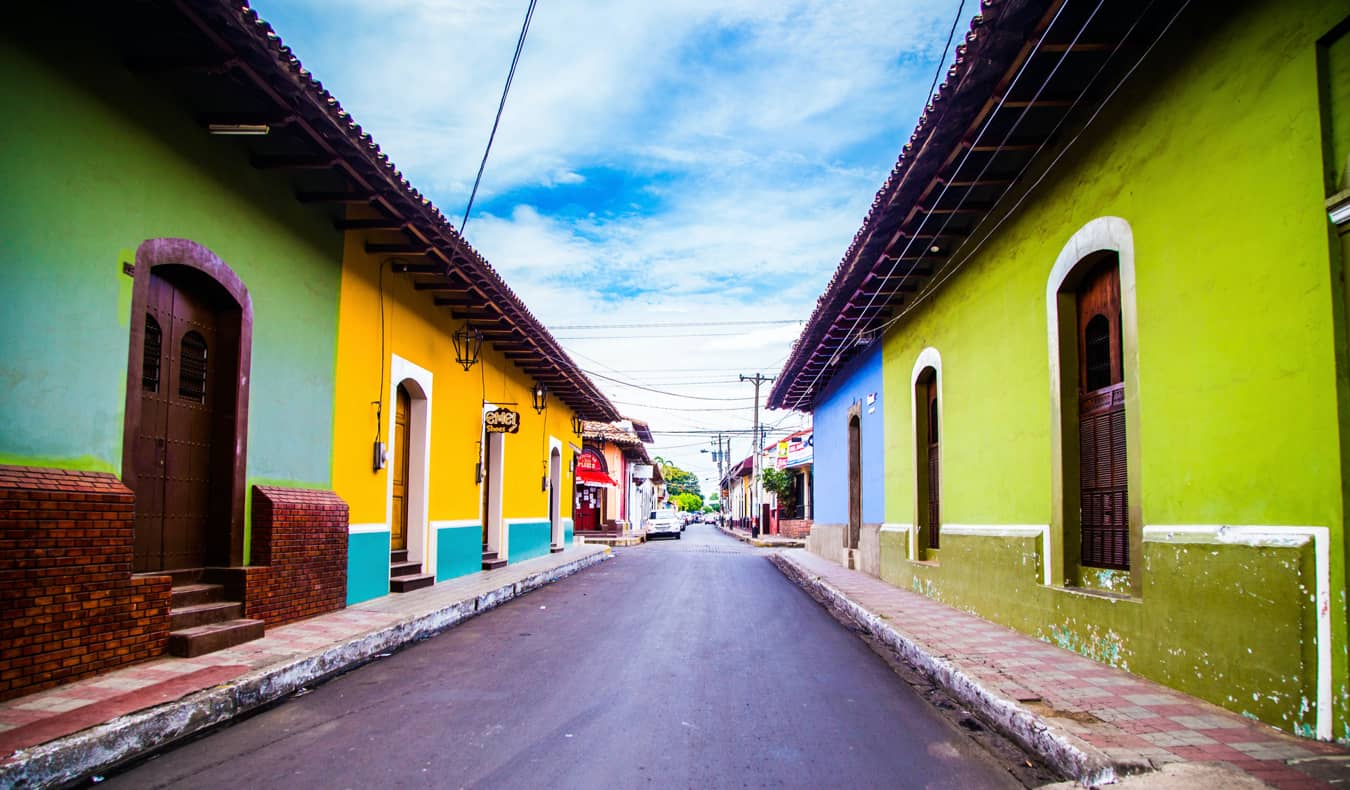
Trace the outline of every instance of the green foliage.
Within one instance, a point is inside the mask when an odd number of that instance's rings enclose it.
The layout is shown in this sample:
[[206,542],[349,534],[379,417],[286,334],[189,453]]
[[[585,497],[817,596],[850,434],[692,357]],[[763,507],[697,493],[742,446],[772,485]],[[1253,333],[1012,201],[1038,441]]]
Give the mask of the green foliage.
[[767,468],[761,471],[761,479],[764,489],[781,498],[788,496],[792,491],[792,482],[791,475],[785,471],[774,468]]
[[790,510],[795,507],[792,475],[786,471],[773,468],[766,468],[761,471],[761,481],[765,490],[776,495],[779,509]]
[[681,468],[661,457],[657,456],[654,460],[659,466],[666,483],[667,491],[672,500],[679,494],[689,493],[698,496],[701,503],[702,495],[697,476],[693,473]]
[[703,506],[703,501],[701,496],[697,494],[685,492],[672,496],[671,500],[680,511],[697,512],[702,510]]

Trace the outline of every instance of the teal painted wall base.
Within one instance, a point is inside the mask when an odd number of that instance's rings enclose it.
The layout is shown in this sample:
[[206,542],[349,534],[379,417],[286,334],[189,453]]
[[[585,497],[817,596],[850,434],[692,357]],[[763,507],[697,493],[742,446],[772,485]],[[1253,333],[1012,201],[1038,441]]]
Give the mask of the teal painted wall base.
[[440,528],[436,530],[437,552],[437,563],[435,571],[436,582],[440,582],[479,571],[482,567],[482,526],[474,524],[467,526]]
[[349,605],[389,594],[389,582],[390,532],[349,533],[347,573],[347,604]]
[[512,563],[550,554],[550,523],[546,521],[509,524],[509,559]]
[[566,547],[571,545],[574,539],[574,527],[572,519],[563,519],[563,528],[564,532],[563,541],[563,546]]

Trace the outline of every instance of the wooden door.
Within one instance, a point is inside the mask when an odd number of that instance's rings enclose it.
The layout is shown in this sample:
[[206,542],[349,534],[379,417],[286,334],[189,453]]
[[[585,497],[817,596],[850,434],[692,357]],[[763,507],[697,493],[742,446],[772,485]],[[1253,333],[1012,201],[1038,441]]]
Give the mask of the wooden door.
[[1081,560],[1084,566],[1129,569],[1128,492],[1121,329],[1119,265],[1114,256],[1096,265],[1087,275],[1078,292],[1077,317],[1079,372],[1079,436]]
[[930,375],[926,384],[927,434],[927,510],[928,546],[934,549],[940,548],[940,460],[941,456],[938,411],[936,373]]
[[858,548],[862,517],[861,479],[861,451],[860,418],[855,416],[850,419],[848,431],[848,523],[845,536],[845,548]]
[[600,513],[598,505],[598,499],[601,489],[585,486],[577,486],[576,502],[574,509],[574,529],[584,531],[594,531],[599,529],[600,523]]
[[407,548],[408,510],[407,506],[408,490],[407,483],[410,455],[410,434],[409,427],[411,407],[411,397],[402,383],[397,386],[393,446],[392,491],[391,550],[403,550]]
[[216,427],[221,349],[217,345],[217,313],[209,298],[193,287],[191,277],[176,285],[153,271],[149,280],[144,336],[140,426],[135,445],[136,504],[135,571],[148,571],[193,568],[206,566],[212,502],[212,445]]

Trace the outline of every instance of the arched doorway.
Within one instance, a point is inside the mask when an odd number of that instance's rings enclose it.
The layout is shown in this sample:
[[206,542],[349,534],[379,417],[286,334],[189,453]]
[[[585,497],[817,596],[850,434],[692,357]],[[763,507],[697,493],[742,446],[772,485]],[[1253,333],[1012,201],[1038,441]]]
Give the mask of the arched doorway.
[[243,564],[243,476],[252,313],[247,291],[229,268],[202,246],[183,239],[162,239],[145,242],[138,251],[132,302],[132,320],[122,476],[137,498],[133,569],[137,572],[185,569]]
[[549,503],[549,515],[551,534],[551,548],[561,551],[564,547],[564,535],[561,514],[561,455],[559,447],[553,447],[550,452],[548,481],[549,485],[548,499]]
[[862,517],[861,443],[860,416],[855,412],[849,417],[848,430],[848,524],[845,533],[845,549],[856,549],[859,545]]
[[408,500],[409,490],[408,479],[410,456],[410,426],[412,405],[411,397],[405,384],[401,383],[396,388],[396,400],[393,442],[391,513],[391,550],[407,552],[408,544]]
[[609,479],[605,459],[598,451],[588,447],[577,457],[574,511],[574,528],[578,531],[599,531],[605,519],[604,509],[605,505],[604,487]]

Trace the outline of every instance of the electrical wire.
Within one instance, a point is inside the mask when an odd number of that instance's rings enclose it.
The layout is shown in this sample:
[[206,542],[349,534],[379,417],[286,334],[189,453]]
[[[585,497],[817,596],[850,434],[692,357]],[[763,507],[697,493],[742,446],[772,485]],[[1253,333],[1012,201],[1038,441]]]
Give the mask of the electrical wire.
[[598,373],[599,372],[582,369],[589,375],[624,386],[673,397],[697,400],[720,401],[740,401],[753,400],[752,396],[730,398],[724,397],[698,396],[669,392],[628,382]]
[[529,0],[527,12],[521,30],[491,131],[466,208],[459,232],[463,236],[471,210],[500,121],[523,48],[537,0]]
[[606,329],[637,329],[679,327],[735,326],[799,324],[805,323],[804,319],[777,319],[773,320],[706,321],[674,322],[653,322],[622,324],[592,324],[558,325],[549,328],[554,331]]

